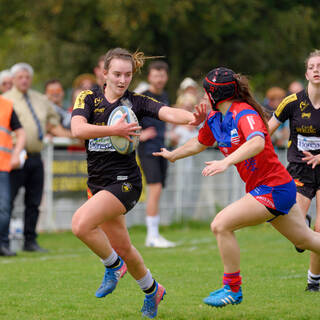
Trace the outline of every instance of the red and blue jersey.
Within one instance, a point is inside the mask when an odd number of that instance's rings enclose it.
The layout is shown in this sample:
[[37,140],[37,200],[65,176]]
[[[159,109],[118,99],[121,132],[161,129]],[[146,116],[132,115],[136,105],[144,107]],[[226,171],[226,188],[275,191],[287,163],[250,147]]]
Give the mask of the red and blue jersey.
[[242,102],[233,102],[226,114],[223,116],[221,112],[217,111],[211,111],[204,125],[200,130],[198,136],[198,140],[202,145],[211,146],[216,142],[220,150],[226,157],[237,149],[248,140],[257,135],[262,136],[265,140],[265,147],[263,151],[253,157],[236,164],[236,166],[241,178],[246,184],[246,192],[249,192],[258,186],[263,185],[272,187],[281,185],[289,182],[293,179],[278,159],[273,147],[268,131],[263,121],[257,111],[252,107],[246,103]]

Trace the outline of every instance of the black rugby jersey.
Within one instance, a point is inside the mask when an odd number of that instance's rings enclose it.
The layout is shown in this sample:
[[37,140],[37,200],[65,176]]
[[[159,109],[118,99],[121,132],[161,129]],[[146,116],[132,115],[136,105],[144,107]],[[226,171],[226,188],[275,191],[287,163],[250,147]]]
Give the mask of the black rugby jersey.
[[279,105],[274,114],[277,119],[281,122],[283,122],[289,119],[290,127],[290,135],[288,145],[287,158],[289,162],[301,163],[305,163],[301,158],[305,156],[302,151],[308,151],[315,155],[320,154],[320,109],[318,110],[314,108],[305,89],[296,94],[293,94],[285,98]]
[[[102,187],[116,183],[121,183],[126,180],[137,181],[141,179],[140,171],[136,162],[135,152],[125,155],[119,154],[112,146],[109,137],[104,137],[86,140],[85,145],[87,154],[88,186],[96,188]],[[146,116],[158,119],[158,113],[160,109],[164,104],[157,101],[149,97],[128,91],[119,99],[112,104],[108,102],[101,90],[94,90],[83,90],[78,96],[72,112],[72,116],[79,115],[85,117],[90,124],[99,125],[107,125],[108,119],[112,111],[118,106],[125,105],[132,108],[137,117],[139,122]]]

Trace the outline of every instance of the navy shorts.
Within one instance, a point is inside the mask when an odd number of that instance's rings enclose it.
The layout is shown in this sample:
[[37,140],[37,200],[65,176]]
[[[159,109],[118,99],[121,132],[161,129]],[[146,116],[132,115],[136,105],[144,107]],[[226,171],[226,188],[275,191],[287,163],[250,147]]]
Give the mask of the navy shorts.
[[162,183],[163,188],[165,185],[166,177],[168,165],[168,160],[167,160],[162,157],[156,157],[152,155],[139,155],[140,163],[141,163],[141,167],[146,178],[147,184],[158,183]]
[[308,165],[304,163],[289,163],[287,169],[290,174],[293,178],[296,184],[297,192],[298,192],[311,200],[315,197],[316,193],[320,188],[320,167],[318,164],[313,170],[311,165]]
[[104,190],[108,191],[118,198],[125,207],[127,211],[126,212],[126,213],[132,209],[135,206],[139,199],[142,191],[142,183],[133,182],[127,181],[122,181],[124,182],[112,184],[104,187],[94,188],[88,188],[87,192],[89,200],[93,195],[102,190]]
[[292,180],[288,183],[272,187],[264,185],[261,185],[249,192],[253,197],[267,208],[272,214],[276,216],[288,214],[290,210],[296,202],[296,187],[295,182]]

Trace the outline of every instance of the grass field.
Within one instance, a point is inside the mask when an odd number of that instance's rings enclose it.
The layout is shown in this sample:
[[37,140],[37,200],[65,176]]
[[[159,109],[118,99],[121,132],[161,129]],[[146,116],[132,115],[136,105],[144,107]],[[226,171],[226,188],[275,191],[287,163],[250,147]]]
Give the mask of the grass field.
[[[187,224],[163,228],[162,232],[166,237],[179,243],[178,248],[164,249],[144,248],[145,228],[135,227],[130,229],[132,241],[141,253],[153,274],[167,289],[167,294],[158,311],[158,319],[202,319],[257,319],[261,320],[274,319],[320,319],[320,309],[318,304],[320,293],[310,293],[304,291],[306,283],[306,273],[308,266],[308,253],[298,254],[290,243],[267,224],[238,231],[237,235],[241,250],[244,301],[239,305],[226,307],[221,309],[210,308],[201,302],[211,291],[221,287],[222,279],[222,268],[215,240],[209,229],[209,224]],[[19,320],[102,319],[141,319],[140,311],[144,296],[130,275],[126,275],[119,283],[115,292],[103,299],[95,298],[94,293],[101,281],[104,269],[101,262],[78,240],[69,232],[53,234],[40,234],[39,243],[50,250],[48,254],[28,253],[22,252],[15,258],[0,258],[0,320]]]

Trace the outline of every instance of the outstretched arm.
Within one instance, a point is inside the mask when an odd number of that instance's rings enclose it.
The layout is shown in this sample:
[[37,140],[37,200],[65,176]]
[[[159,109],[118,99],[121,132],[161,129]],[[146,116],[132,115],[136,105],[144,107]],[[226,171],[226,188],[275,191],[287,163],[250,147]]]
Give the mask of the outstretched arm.
[[280,125],[281,123],[276,119],[274,115],[273,115],[268,122],[269,133],[270,135],[271,136]]
[[172,151],[169,151],[165,148],[161,148],[161,152],[154,152],[153,155],[156,156],[162,156],[162,157],[167,159],[171,162],[175,162],[176,160],[184,158],[192,155],[197,154],[208,148],[204,145],[200,143],[199,142],[197,137],[194,137],[187,142],[183,145],[176,149]]
[[200,104],[199,106],[195,106],[195,110],[197,110],[193,113],[182,109],[167,107],[169,106],[164,106],[159,110],[159,114],[158,115],[160,120],[171,123],[176,124],[188,124],[196,126],[200,124],[205,120],[207,115],[206,106],[205,104]]

